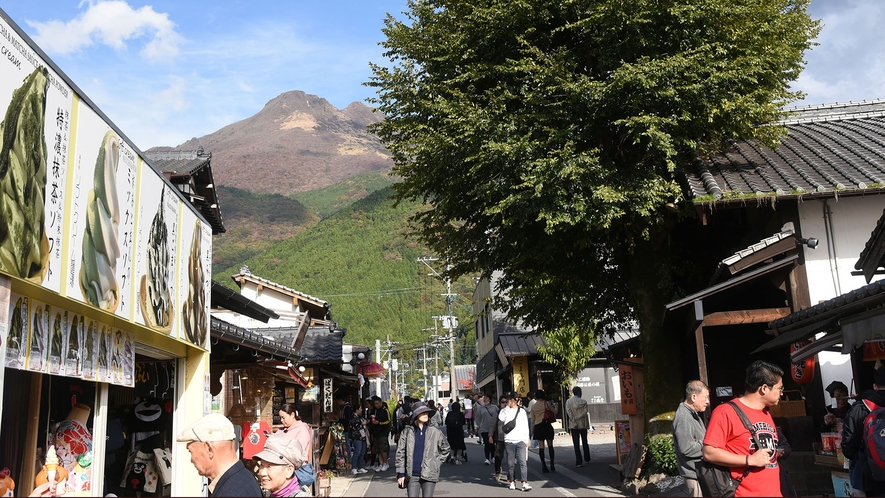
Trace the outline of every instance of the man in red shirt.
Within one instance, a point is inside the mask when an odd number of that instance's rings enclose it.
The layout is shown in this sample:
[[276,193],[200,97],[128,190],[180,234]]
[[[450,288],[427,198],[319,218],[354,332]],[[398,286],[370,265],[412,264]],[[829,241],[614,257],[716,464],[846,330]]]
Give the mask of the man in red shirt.
[[750,472],[741,482],[734,496],[780,496],[780,478],[777,457],[777,430],[768,409],[778,403],[784,390],[782,369],[768,362],[756,361],[747,368],[744,395],[732,401],[746,414],[762,447],[758,448],[752,435],[742,422],[734,408],[726,403],[714,408],[704,439],[703,456],[706,461],[731,468],[732,479],[740,479],[746,469],[750,467]]

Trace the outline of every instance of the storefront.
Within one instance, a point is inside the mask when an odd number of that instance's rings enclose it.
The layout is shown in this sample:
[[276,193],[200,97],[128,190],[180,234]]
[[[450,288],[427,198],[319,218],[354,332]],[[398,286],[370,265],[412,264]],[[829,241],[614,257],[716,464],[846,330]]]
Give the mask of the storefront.
[[174,442],[176,432],[209,411],[209,311],[212,226],[99,109],[45,55],[4,12],[0,10],[0,43],[4,54],[0,76],[0,109],[5,137],[12,137],[0,149],[0,322],[6,326],[0,334],[0,391],[0,468],[9,467],[17,496],[28,496],[49,452],[59,459],[58,482],[64,482],[67,496],[142,495],[200,496],[203,486],[184,446]]

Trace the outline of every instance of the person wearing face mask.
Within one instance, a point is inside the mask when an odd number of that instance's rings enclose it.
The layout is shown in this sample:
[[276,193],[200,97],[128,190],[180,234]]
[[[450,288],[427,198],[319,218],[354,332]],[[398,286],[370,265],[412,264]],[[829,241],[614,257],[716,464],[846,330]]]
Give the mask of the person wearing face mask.
[[696,497],[703,496],[697,479],[696,464],[703,458],[703,442],[706,432],[703,415],[710,403],[708,386],[700,380],[692,380],[686,385],[684,401],[679,404],[674,417],[672,428],[676,456],[679,467],[679,473],[683,476],[685,489],[687,496]]
[[304,450],[296,439],[280,433],[276,433],[268,438],[263,450],[255,455],[254,459],[258,461],[258,478],[261,489],[269,492],[272,497],[306,497],[313,496],[309,488],[300,485],[294,472],[304,463],[301,459]]

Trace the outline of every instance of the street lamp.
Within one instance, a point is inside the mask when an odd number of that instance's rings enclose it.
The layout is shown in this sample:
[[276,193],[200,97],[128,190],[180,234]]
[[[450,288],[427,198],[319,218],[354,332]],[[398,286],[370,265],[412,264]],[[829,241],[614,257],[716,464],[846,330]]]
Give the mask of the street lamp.
[[[366,357],[363,352],[360,352],[348,362],[353,366],[358,366],[358,373],[364,383],[368,383],[363,373],[363,368],[365,367],[361,364]],[[360,386],[360,403],[363,399],[362,386]]]

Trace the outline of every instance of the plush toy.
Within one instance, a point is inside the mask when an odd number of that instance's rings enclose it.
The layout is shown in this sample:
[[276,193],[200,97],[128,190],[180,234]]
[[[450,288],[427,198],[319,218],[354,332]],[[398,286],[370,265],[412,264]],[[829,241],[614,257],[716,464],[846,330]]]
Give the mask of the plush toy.
[[68,477],[68,471],[62,466],[60,466],[60,461],[57,455],[54,445],[50,445],[46,455],[45,463],[42,469],[37,475],[35,481],[36,486],[46,483],[51,483],[50,488],[52,490],[60,483],[64,483]]
[[15,484],[12,478],[10,476],[9,478],[10,470],[4,467],[0,472],[0,497],[14,497],[14,492]]

